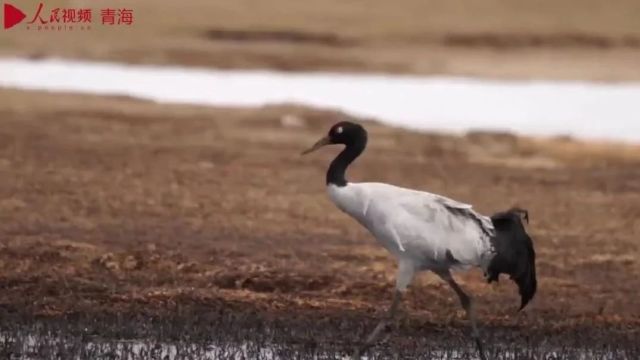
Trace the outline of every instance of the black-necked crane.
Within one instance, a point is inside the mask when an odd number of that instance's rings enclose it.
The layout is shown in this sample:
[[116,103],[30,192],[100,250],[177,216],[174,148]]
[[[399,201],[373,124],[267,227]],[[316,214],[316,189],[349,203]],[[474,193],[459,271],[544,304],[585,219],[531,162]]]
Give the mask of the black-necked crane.
[[395,316],[403,294],[418,271],[432,271],[448,284],[458,296],[471,324],[471,334],[481,358],[485,359],[472,300],[454,280],[451,270],[465,270],[476,267],[482,269],[488,282],[497,281],[500,274],[508,274],[518,286],[521,298],[520,311],[534,297],[537,285],[535,270],[535,253],[531,239],[525,231],[521,216],[528,220],[527,212],[516,208],[487,217],[473,211],[472,206],[436,194],[399,187],[390,184],[370,182],[355,183],[346,181],[345,170],[365,149],[367,142],[367,132],[360,124],[344,121],[332,126],[328,133],[302,154],[307,154],[325,145],[342,144],[344,148],[331,163],[326,174],[326,184],[329,197],[338,208],[354,218],[370,232],[398,261],[395,289],[392,303],[387,313],[366,339],[363,346],[356,350],[355,357],[374,343],[382,331]]

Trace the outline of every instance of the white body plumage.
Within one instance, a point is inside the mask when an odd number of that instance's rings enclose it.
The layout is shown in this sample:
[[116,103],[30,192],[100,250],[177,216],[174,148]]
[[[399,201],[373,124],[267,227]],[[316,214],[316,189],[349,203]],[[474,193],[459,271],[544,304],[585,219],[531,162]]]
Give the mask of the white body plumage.
[[399,260],[399,269],[397,285],[399,290],[405,290],[416,271],[429,270],[440,273],[453,269],[467,268],[473,266],[481,267],[485,272],[495,252],[489,239],[494,233],[491,219],[475,212],[470,205],[458,202],[442,196],[381,183],[348,183],[344,186],[327,185],[328,195],[337,207],[354,218],[370,231],[379,242]]

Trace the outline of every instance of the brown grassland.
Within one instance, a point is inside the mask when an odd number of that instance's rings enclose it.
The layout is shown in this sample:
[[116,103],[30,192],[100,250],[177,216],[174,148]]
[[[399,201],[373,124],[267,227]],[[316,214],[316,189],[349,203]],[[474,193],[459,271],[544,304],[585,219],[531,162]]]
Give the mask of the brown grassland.
[[[391,298],[395,263],[358,224],[334,208],[324,193],[324,171],[336,149],[303,158],[298,154],[344,114],[285,105],[256,109],[206,108],[157,104],[128,99],[1,90],[0,103],[0,308],[7,314],[53,318],[72,315],[145,314],[156,316],[197,311],[200,316],[232,312],[265,316],[291,322],[351,319],[329,331],[354,337],[364,332],[360,322],[371,323]],[[485,284],[479,272],[458,275],[462,285],[476,297],[482,326],[548,332],[572,328],[612,329],[637,336],[640,314],[637,290],[640,286],[640,221],[640,148],[624,145],[582,143],[568,139],[536,139],[477,132],[461,136],[415,133],[367,122],[371,146],[350,172],[351,179],[380,181],[431,191],[474,204],[479,211],[488,214],[517,204],[531,211],[530,230],[538,252],[539,292],[527,311],[516,315],[518,299],[514,285],[505,279],[498,286]],[[405,331],[418,334],[448,326],[460,329],[465,322],[454,294],[434,276],[422,275],[414,282],[406,300]],[[286,116],[298,116],[302,122],[281,121]]]

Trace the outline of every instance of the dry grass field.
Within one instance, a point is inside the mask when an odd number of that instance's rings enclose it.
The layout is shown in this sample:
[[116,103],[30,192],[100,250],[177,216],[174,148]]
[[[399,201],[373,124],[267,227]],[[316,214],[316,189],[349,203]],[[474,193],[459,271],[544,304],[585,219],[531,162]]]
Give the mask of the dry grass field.
[[[640,2],[632,0],[603,1],[599,0],[552,0],[530,1],[492,0],[477,1],[455,0],[402,0],[398,1],[338,0],[307,2],[292,0],[257,1],[253,0],[196,0],[176,1],[138,0],[134,2],[118,0],[52,0],[46,2],[45,12],[56,7],[89,7],[94,11],[92,31],[29,31],[24,24],[8,31],[0,32],[0,54],[6,56],[55,56],[136,63],[177,64],[226,68],[271,68],[286,70],[368,71],[403,73],[472,75],[509,78],[556,78],[610,80],[640,80]],[[133,8],[135,22],[130,26],[101,26],[100,8]],[[38,0],[21,0],[19,6],[32,18]]]
[[[0,308],[7,314],[53,318],[76,315],[102,317],[106,314],[168,316],[195,311],[202,317],[234,312],[277,319],[284,324],[328,321],[331,336],[355,339],[390,300],[396,264],[355,221],[333,208],[324,191],[324,171],[335,150],[303,158],[298,154],[345,114],[287,106],[250,109],[220,109],[155,104],[127,99],[1,90],[0,99]],[[640,313],[637,290],[640,286],[640,221],[640,148],[624,145],[599,145],[563,139],[530,139],[504,134],[474,133],[463,136],[412,133],[365,121],[370,133],[370,148],[349,173],[353,180],[375,180],[431,191],[472,203],[488,214],[517,204],[531,211],[530,229],[538,253],[539,293],[527,310],[516,315],[518,297],[514,285],[505,279],[498,286],[484,284],[480,272],[460,276],[461,282],[476,298],[483,327],[550,333],[580,328],[638,336]],[[404,331],[414,336],[449,327],[463,329],[465,322],[454,294],[434,276],[421,275],[407,295]],[[301,117],[299,124],[281,120],[286,116]]]

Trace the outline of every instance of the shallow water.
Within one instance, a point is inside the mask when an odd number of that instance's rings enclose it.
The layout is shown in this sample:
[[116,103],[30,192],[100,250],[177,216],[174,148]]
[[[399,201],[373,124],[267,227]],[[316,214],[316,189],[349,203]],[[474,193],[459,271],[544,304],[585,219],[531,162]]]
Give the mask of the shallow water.
[[[304,316],[268,315],[251,312],[225,311],[212,311],[208,308],[184,308],[159,316],[150,316],[146,314],[67,314],[62,316],[38,318],[14,312],[4,312],[0,308],[0,358],[20,360],[35,359],[156,359],[171,360],[194,359],[251,359],[262,360],[285,359],[344,359],[360,342],[377,319],[350,318],[348,311],[334,321],[322,321]],[[602,328],[588,326],[562,330],[542,329],[538,330],[484,327],[482,337],[487,355],[493,360],[508,360],[543,359],[547,360],[640,359],[640,344],[637,332],[630,329]],[[442,328],[427,327],[417,331],[399,327],[366,354],[367,359],[397,359],[464,360],[477,359],[477,352],[464,327],[446,326]]]
[[255,106],[280,103],[296,103],[319,107],[338,109],[354,115],[374,118],[388,124],[421,130],[464,131],[472,129],[503,130],[534,135],[565,135],[593,139],[610,139],[640,143],[640,83],[606,83],[555,81],[499,81],[467,78],[406,76],[373,74],[299,73],[267,71],[229,70],[131,65],[48,59],[42,60],[0,59],[0,87],[37,90],[62,91],[109,95],[123,95],[160,102],[223,106]]
[[[151,339],[141,340],[115,340],[91,339],[50,334],[24,333],[1,333],[0,338],[0,356],[7,359],[26,360],[49,358],[80,359],[120,359],[124,360],[153,359],[173,360],[188,359],[227,359],[232,360],[251,359],[262,360],[285,359],[350,359],[348,355],[343,353],[310,349],[302,349],[284,344],[270,343],[256,343],[247,341],[222,343],[210,342],[201,343],[179,342],[164,342]],[[623,349],[602,348],[597,349],[566,347],[517,347],[507,345],[500,347],[490,347],[487,354],[494,359],[511,360],[520,359],[587,360],[594,359],[619,360],[637,359],[637,352]],[[422,351],[418,349],[409,357],[417,359],[446,360],[470,360],[479,358],[474,348],[431,348]],[[375,350],[362,357],[362,360],[389,358],[393,351],[380,352]]]

